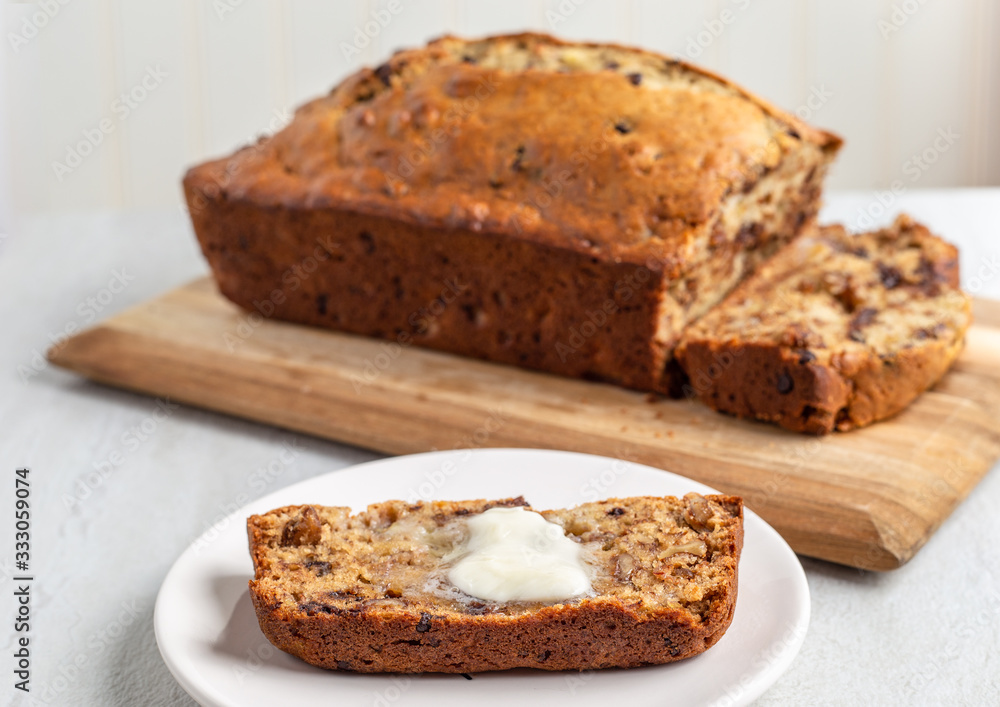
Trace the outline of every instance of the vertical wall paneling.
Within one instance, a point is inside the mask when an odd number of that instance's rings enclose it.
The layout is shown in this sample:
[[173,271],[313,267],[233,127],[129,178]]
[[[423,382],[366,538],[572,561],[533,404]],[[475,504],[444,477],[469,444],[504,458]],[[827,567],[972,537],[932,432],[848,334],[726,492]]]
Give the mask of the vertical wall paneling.
[[204,34],[202,26],[201,0],[182,0],[180,4],[183,12],[184,24],[182,40],[184,62],[183,67],[185,87],[182,116],[173,115],[174,119],[180,119],[185,135],[185,143],[184,158],[185,164],[191,164],[207,155],[206,138],[208,127],[204,70]]
[[899,2],[884,17],[897,28],[885,38],[892,60],[892,72],[886,83],[896,88],[888,119],[892,165],[907,185],[914,188],[934,187],[968,183],[971,177],[966,165],[972,150],[979,148],[973,144],[973,72],[970,65],[973,59],[975,17],[971,11],[975,4],[973,0],[954,1],[946,3],[926,2],[910,14],[901,14]]
[[460,33],[472,37],[489,34],[514,32],[530,29],[548,31],[548,26],[545,19],[545,0],[505,0],[501,2],[482,2],[482,0],[460,0],[458,8],[458,21]]
[[137,107],[147,103],[134,98],[129,88],[124,86],[123,79],[121,29],[115,21],[115,0],[95,0],[95,4],[99,4],[101,15],[98,40],[106,49],[101,55],[104,74],[110,78],[110,86],[113,97],[110,104],[111,119],[115,126],[114,133],[110,135],[107,149],[115,164],[110,170],[111,184],[107,185],[111,193],[116,195],[116,200],[119,207],[128,203],[125,191],[125,180],[123,172],[127,137],[122,132],[126,125],[125,108],[134,111],[128,101]]
[[279,81],[273,74],[281,72],[282,63],[273,23],[272,3],[257,2],[231,3],[202,3],[200,20],[203,40],[203,90],[206,125],[205,148],[208,154],[217,155],[252,141],[262,133],[270,132],[276,124],[285,118],[290,107],[282,102],[281,91],[275,91]]
[[632,0],[548,0],[544,3],[543,30],[570,39],[592,41],[604,41],[620,43],[632,43],[632,37],[634,4]]
[[832,130],[845,138],[846,142],[828,180],[829,187],[882,188],[898,177],[898,165],[890,165],[889,136],[892,129],[888,122],[892,87],[885,85],[890,74],[887,63],[888,46],[879,33],[877,22],[886,15],[887,2],[866,0],[840,0],[834,4],[824,0],[810,0],[808,11],[807,43],[811,61],[806,83],[811,94],[822,93],[825,99],[813,101],[819,107],[804,114],[814,124]]
[[633,36],[637,45],[666,54],[677,56],[696,64],[712,69],[717,69],[719,65],[719,42],[707,29],[712,19],[718,17],[718,1],[692,2],[688,0],[635,0],[633,14]]
[[[8,66],[10,51],[0,51],[0,257],[2,257],[5,244],[1,241],[9,236],[14,219],[12,194],[11,189],[11,140],[12,132],[9,128],[10,122],[9,113],[11,109],[10,102],[7,98],[11,95]],[[0,11],[0,37],[7,37],[7,18],[5,12]]]
[[386,13],[390,4],[385,0],[372,2],[374,12],[381,12],[381,17],[377,21],[389,17],[388,21],[376,37],[377,54],[376,61],[380,61],[397,50],[419,46],[429,40],[450,33],[459,33],[457,21],[457,0],[394,0],[401,9],[398,13]]
[[189,85],[193,79],[185,58],[187,25],[186,9],[182,3],[116,3],[113,23],[115,31],[118,73],[116,92],[122,147],[121,171],[125,204],[131,207],[157,206],[168,200],[181,201],[179,181],[184,169],[191,161],[202,158],[200,130],[194,127],[191,117],[197,118],[200,105],[189,100],[199,87]]
[[284,0],[271,0],[268,4],[272,51],[270,57],[273,63],[271,71],[268,76],[272,98],[278,106],[290,106],[290,97],[289,82],[291,75],[289,49],[288,45],[290,41],[287,25],[289,3]]
[[977,9],[979,13],[977,23],[980,30],[978,47],[979,53],[975,60],[980,69],[979,82],[975,89],[977,95],[982,98],[979,113],[979,124],[973,147],[977,149],[976,184],[1000,184],[1000,99],[1000,35],[1000,4],[994,0],[978,0]]
[[[971,29],[972,61],[969,68],[971,72],[970,83],[972,89],[969,146],[978,148],[969,150],[967,167],[974,180],[978,182],[985,171],[988,151],[988,135],[985,129],[985,122],[988,116],[990,99],[987,89],[990,70],[988,63],[990,27],[985,23],[976,23]],[[988,4],[982,0],[972,0],[977,13],[981,13],[985,16],[989,15]]]
[[[298,104],[323,93],[360,66],[374,64],[394,51],[451,31],[468,36],[533,29],[568,37],[630,43],[686,58],[727,75],[770,100],[844,136],[848,143],[829,180],[830,187],[885,188],[899,178],[908,188],[1000,183],[1000,44],[1000,4],[994,0],[904,3],[894,0],[470,0],[365,0],[351,3],[322,0],[181,0],[161,3],[91,0],[64,4],[32,30],[41,4],[3,2],[5,82],[0,87],[10,168],[9,201],[19,212],[176,205],[179,201],[178,179],[187,165],[228,151],[280,126]],[[153,90],[141,87],[152,65],[166,74]],[[27,25],[31,38],[15,51],[5,31],[22,32]],[[938,132],[950,129],[960,137],[948,146]],[[53,169],[53,161],[69,167],[60,180]],[[122,103],[123,93],[136,105]]]
[[[39,89],[42,55],[37,40],[19,46],[16,51],[6,43],[3,48],[6,73],[3,100],[9,134],[8,144],[11,163],[10,172],[17,171],[18,179],[10,181],[11,210],[18,215],[43,211],[49,204],[45,189],[52,173],[45,155],[47,150],[46,136],[38,117],[42,109],[43,97]],[[4,2],[0,7],[5,21],[5,33],[21,33],[22,23],[30,17],[31,6]]]
[[[714,22],[725,52],[720,67],[723,74],[785,109],[794,110],[804,98],[804,63],[805,6],[802,0],[771,0],[765,3],[746,0],[723,0]],[[731,21],[727,24],[721,20],[723,16]]]
[[294,107],[307,100],[326,93],[342,78],[375,60],[373,40],[364,29],[364,17],[368,14],[369,2],[333,3],[326,0],[296,0],[286,5],[288,11],[286,17],[291,72],[290,103]]
[[[61,4],[44,25],[36,20],[41,7],[33,4],[13,5],[12,19],[20,30],[28,21],[38,32],[11,59],[15,76],[12,108],[18,116],[11,128],[28,131],[28,145],[40,134],[39,149],[27,151],[15,141],[15,158],[27,205],[35,210],[57,208],[66,210],[90,208],[95,206],[116,208],[122,205],[119,173],[120,132],[112,110],[115,78],[106,7],[103,2]],[[57,177],[54,161],[64,166]],[[37,62],[31,60],[36,52]]]

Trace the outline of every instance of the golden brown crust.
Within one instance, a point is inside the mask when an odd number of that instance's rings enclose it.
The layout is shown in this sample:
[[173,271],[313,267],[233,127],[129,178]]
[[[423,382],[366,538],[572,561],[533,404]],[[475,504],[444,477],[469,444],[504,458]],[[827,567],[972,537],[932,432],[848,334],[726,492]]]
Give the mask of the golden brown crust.
[[[362,69],[326,95],[301,107],[290,125],[274,136],[227,158],[193,168],[186,178],[194,185],[217,186],[227,198],[272,208],[330,209],[384,216],[417,225],[491,233],[577,251],[611,261],[643,264],[653,257],[672,278],[684,271],[695,230],[710,221],[727,195],[744,191],[790,156],[809,150],[817,167],[841,146],[838,137],[818,130],[711,73],[655,53],[612,45],[564,42],[543,34],[519,34],[470,41],[448,36],[419,49],[401,51],[377,69]],[[638,86],[631,77],[644,76]]]
[[891,228],[850,237],[841,227],[829,227],[789,245],[706,317],[689,327],[676,353],[690,380],[688,391],[722,412],[774,422],[790,430],[819,434],[861,427],[896,414],[943,376],[960,352],[971,317],[970,299],[958,289],[958,251],[904,215]]
[[[610,499],[569,510],[542,512],[551,521],[563,525],[569,536],[578,538],[585,547],[616,545],[593,556],[595,595],[558,604],[493,604],[466,597],[459,601],[422,592],[432,561],[411,538],[426,536],[413,528],[450,529],[464,518],[493,505],[519,505],[524,500],[444,502],[411,506],[398,501],[375,505],[354,517],[345,508],[287,507],[247,520],[255,575],[249,586],[261,629],[275,646],[319,667],[362,672],[471,672],[527,667],[551,670],[629,667],[670,662],[698,654],[717,642],[732,621],[737,591],[737,566],[743,538],[742,502],[738,497],[689,495],[683,499]],[[323,540],[311,545],[287,545],[283,529],[298,524],[311,508],[324,520]],[[425,579],[397,592],[392,582],[413,577],[410,571]],[[388,574],[380,570],[379,552],[392,555]],[[649,537],[650,528],[662,526],[657,537]],[[622,547],[630,548],[625,566]],[[609,540],[608,533],[614,527],[619,534]],[[652,548],[643,556],[639,547]]]
[[325,96],[302,107],[285,130],[230,157],[197,166],[186,174],[184,188],[195,231],[222,292],[241,306],[271,316],[573,376],[606,380],[645,390],[668,390],[672,381],[664,374],[679,333],[816,214],[823,175],[840,142],[709,73],[653,53],[608,45],[564,43],[544,35],[525,34],[468,41],[448,36],[424,48],[396,53],[384,66],[360,71]]

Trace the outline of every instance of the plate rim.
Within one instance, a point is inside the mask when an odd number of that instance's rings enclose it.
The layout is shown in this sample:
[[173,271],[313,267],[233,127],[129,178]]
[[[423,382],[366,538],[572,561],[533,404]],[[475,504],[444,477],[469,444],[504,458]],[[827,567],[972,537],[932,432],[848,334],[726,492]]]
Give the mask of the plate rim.
[[[291,494],[301,487],[307,487],[327,478],[345,472],[356,473],[364,468],[409,463],[417,459],[455,456],[530,455],[568,457],[580,457],[626,463],[632,467],[667,474],[691,485],[692,491],[704,494],[725,494],[701,482],[671,471],[625,459],[568,450],[516,447],[485,447],[440,450],[384,457],[346,466],[319,474],[276,489],[245,504],[214,524],[189,543],[174,561],[160,585],[154,606],[153,627],[158,651],[172,676],[191,697],[200,704],[225,705],[237,704],[205,682],[196,683],[187,674],[186,670],[164,646],[164,605],[171,589],[183,571],[185,565],[193,560],[199,546],[210,533],[234,532],[233,527],[242,527],[248,514],[260,512],[260,506],[275,507],[269,499],[279,495]],[[721,697],[711,704],[719,707],[749,704],[765,692],[788,668],[798,655],[807,633],[811,618],[811,595],[804,569],[797,556],[781,535],[755,512],[744,505],[744,529],[748,521],[753,523],[757,531],[766,534],[794,560],[790,565],[798,591],[795,598],[801,609],[790,623],[791,641],[787,641],[775,660],[769,660],[763,669],[755,671],[751,685],[733,698]],[[433,500],[443,498],[438,488]],[[352,512],[358,512],[359,508],[350,505]],[[216,529],[224,524],[222,531]]]

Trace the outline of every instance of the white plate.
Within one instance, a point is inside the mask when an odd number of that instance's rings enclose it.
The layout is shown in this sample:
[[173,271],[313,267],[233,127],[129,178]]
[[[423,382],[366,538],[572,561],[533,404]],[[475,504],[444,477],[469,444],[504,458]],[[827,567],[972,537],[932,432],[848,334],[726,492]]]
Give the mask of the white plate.
[[754,513],[746,512],[744,549],[740,565],[738,601],[733,624],[718,644],[697,657],[664,666],[578,673],[525,670],[474,674],[471,680],[457,675],[366,675],[319,670],[270,646],[258,627],[246,584],[252,574],[245,529],[246,516],[290,504],[342,505],[360,510],[370,503],[395,498],[467,499],[524,496],[536,509],[559,508],[613,496],[682,495],[688,492],[712,493],[709,487],[668,472],[615,459],[557,451],[514,449],[484,449],[451,451],[390,458],[343,469],[293,485],[250,504],[210,529],[179,557],[160,589],[155,610],[155,633],[163,659],[180,684],[202,705],[243,707],[297,704],[375,705],[507,705],[511,704],[582,705],[740,705],[749,703],[771,685],[793,660],[804,638],[809,618],[808,585],[796,556],[776,532]]

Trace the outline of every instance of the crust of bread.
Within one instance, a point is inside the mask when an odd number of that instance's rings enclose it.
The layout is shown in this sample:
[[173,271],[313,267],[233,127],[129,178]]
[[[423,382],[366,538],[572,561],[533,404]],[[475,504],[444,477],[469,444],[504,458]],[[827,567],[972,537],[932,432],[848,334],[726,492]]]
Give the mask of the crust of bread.
[[[574,44],[532,33],[470,41],[448,36],[419,49],[399,52],[377,69],[362,69],[325,96],[304,105],[286,129],[230,156],[191,168],[183,185],[195,232],[222,293],[240,306],[263,315],[565,375],[612,382],[635,389],[668,392],[677,384],[668,363],[681,331],[815,216],[825,171],[840,145],[840,138],[814,128],[711,73],[667,57],[614,45]],[[534,68],[506,72],[493,66],[454,61],[463,52],[518,57],[516,63],[588,50],[625,62],[620,69],[571,72]],[[690,139],[676,137],[679,121],[661,122],[659,100],[682,119],[711,108],[713,121],[689,121]],[[631,68],[682,85],[671,94],[631,85]],[[426,120],[457,131],[438,146]],[[450,124],[447,117],[460,99],[478,103]],[[476,98],[477,88],[490,80],[494,98]],[[579,103],[576,112],[551,110],[569,100]],[[688,82],[704,90],[685,91]]]
[[[549,670],[578,670],[663,664],[699,654],[718,642],[731,623],[737,597],[737,566],[743,540],[742,501],[736,496],[706,496],[724,523],[711,531],[719,536],[710,569],[724,578],[714,585],[708,609],[696,614],[687,606],[652,606],[639,601],[626,602],[617,597],[597,595],[565,603],[538,606],[506,613],[501,605],[488,613],[468,613],[424,600],[408,601],[405,593],[397,599],[371,599],[353,604],[313,602],[304,606],[289,597],[288,587],[273,578],[281,575],[272,556],[281,524],[272,522],[275,517],[295,517],[305,506],[288,507],[248,519],[248,533],[256,578],[250,581],[250,592],[262,633],[278,648],[318,667],[359,672],[430,672],[465,673],[527,667]],[[434,511],[438,518],[448,518],[512,501],[489,503],[481,501],[435,503]],[[598,505],[601,512],[629,499],[611,499]],[[384,513],[384,506],[376,505],[368,509],[369,516]]]

